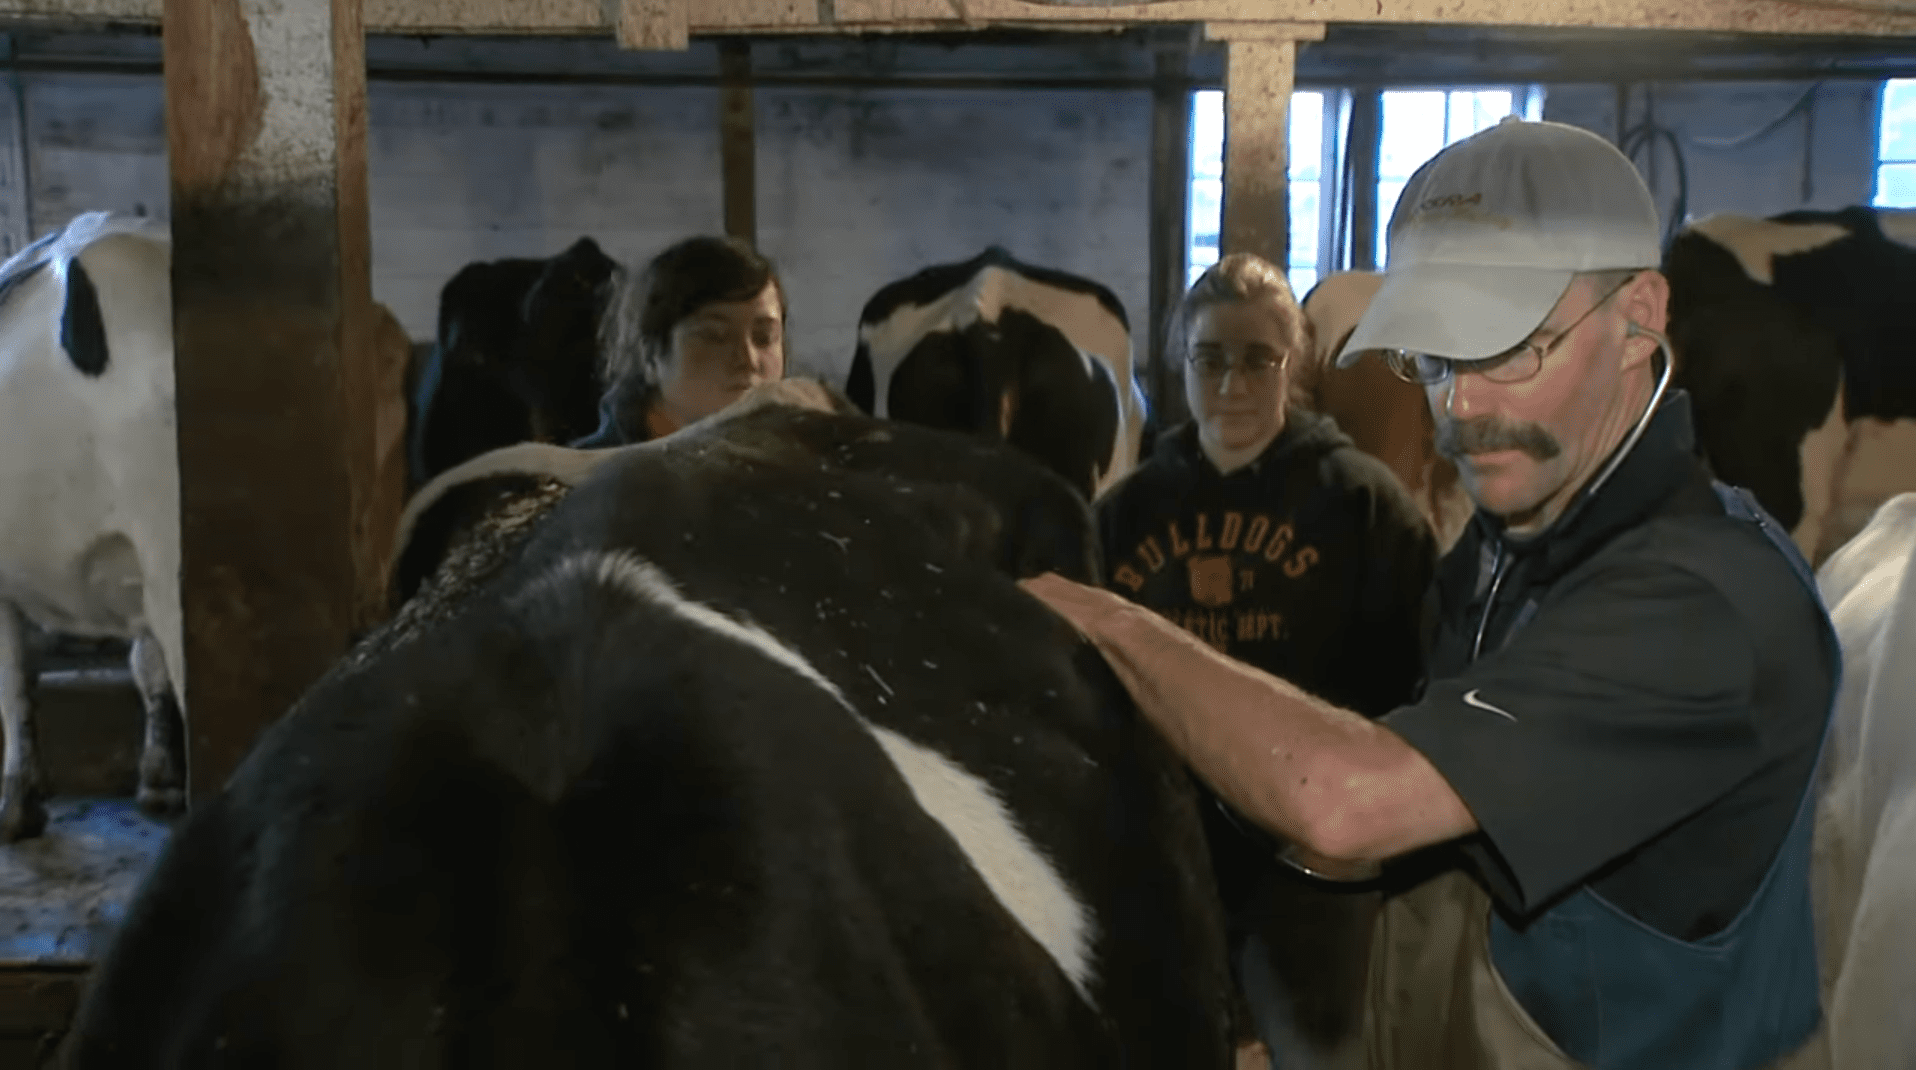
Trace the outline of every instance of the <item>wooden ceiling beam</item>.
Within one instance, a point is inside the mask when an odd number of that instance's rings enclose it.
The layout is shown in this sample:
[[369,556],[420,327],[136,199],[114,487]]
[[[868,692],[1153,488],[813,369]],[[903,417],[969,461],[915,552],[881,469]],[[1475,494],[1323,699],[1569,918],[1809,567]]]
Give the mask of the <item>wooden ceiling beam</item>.
[[[366,26],[372,34],[614,34],[623,24],[629,40],[673,45],[682,15],[686,35],[813,33],[943,32],[1009,27],[1088,31],[1167,23],[1254,25],[1286,22],[1685,30],[1793,35],[1854,35],[1916,38],[1916,0],[1545,0],[1161,0],[1134,4],[1042,3],[1031,0],[608,0],[364,0]],[[162,0],[0,0],[0,21],[78,25],[109,24],[158,25]]]

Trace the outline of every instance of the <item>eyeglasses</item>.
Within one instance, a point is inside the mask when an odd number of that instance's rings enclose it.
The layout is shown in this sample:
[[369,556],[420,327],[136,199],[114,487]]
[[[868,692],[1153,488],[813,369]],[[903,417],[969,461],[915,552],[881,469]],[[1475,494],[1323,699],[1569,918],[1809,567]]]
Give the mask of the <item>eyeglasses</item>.
[[1240,361],[1232,362],[1218,349],[1208,346],[1199,348],[1188,357],[1188,363],[1196,370],[1200,377],[1208,381],[1221,381],[1227,372],[1234,369],[1244,376],[1263,376],[1282,366],[1286,359],[1261,348],[1247,352]]
[[1637,274],[1633,273],[1609,291],[1543,348],[1527,339],[1505,353],[1484,360],[1458,360],[1402,350],[1389,350],[1384,355],[1385,362],[1392,372],[1405,381],[1422,386],[1436,385],[1451,379],[1458,364],[1491,382],[1506,385],[1528,381],[1540,372],[1544,359],[1558,348],[1580,324],[1636,278]]

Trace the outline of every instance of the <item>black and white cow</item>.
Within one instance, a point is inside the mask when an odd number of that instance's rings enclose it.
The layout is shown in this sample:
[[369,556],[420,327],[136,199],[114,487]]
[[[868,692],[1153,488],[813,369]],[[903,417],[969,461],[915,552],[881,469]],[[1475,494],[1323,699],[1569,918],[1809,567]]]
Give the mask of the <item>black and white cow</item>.
[[846,395],[863,410],[882,417],[982,435],[1007,442],[1040,460],[1093,499],[1138,463],[1146,406],[1133,372],[1129,324],[1122,304],[1108,288],[1079,276],[1023,263],[994,245],[969,261],[934,266],[883,287],[864,305]]
[[1811,561],[1820,561],[1859,530],[1882,500],[1916,486],[1916,324],[1916,248],[1906,244],[1908,227],[1890,214],[1853,206],[1838,212],[1792,212],[1764,219],[1718,214],[1690,224],[1671,244],[1663,267],[1671,282],[1670,335],[1679,360],[1675,381],[1692,394],[1700,448],[1722,479],[1750,487],[1766,508],[1785,524]]
[[54,633],[130,640],[132,672],[145,704],[148,727],[140,765],[139,800],[151,813],[173,813],[183,804],[184,768],[181,697],[185,681],[179,580],[180,535],[170,275],[170,231],[163,222],[97,212],[80,215],[0,264],[0,722],[4,723],[6,750],[0,785],[0,841],[35,836],[44,828],[46,784],[35,741],[31,696],[36,674],[27,633],[28,621]]
[[603,384],[599,361],[599,325],[617,266],[590,237],[582,237],[565,251],[546,259],[514,258],[467,264],[441,291],[436,345],[419,374],[411,415],[409,467],[415,487],[468,458],[496,448],[524,441],[568,442],[595,430]]
[[534,506],[458,584],[438,584],[457,562],[447,557],[407,605],[431,604],[370,637],[266,733],[221,794],[193,812],[175,836],[96,973],[68,1040],[72,1070],[153,1065],[707,1067],[1228,1067],[1224,940],[1189,781],[1092,647],[1012,581],[1044,569],[1093,578],[1097,552],[1087,507],[1062,481],[1005,448],[956,434],[764,400],[823,388],[776,382],[722,413],[657,441],[600,452],[528,445],[477,458],[427,487],[407,513],[408,543],[431,538],[433,512],[470,484],[520,485]]

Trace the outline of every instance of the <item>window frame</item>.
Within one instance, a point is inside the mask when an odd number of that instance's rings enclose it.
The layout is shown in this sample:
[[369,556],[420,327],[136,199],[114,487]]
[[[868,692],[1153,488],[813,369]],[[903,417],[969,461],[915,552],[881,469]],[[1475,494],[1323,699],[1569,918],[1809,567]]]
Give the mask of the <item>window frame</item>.
[[[1907,167],[1916,173],[1916,156],[1885,156],[1885,145],[1889,141],[1888,132],[1890,121],[1892,91],[1900,87],[1906,89],[1912,96],[1911,104],[1916,106],[1916,78],[1891,78],[1883,81],[1879,90],[1876,129],[1877,142],[1874,154],[1872,181],[1871,207],[1881,209],[1916,209],[1916,195],[1901,202],[1884,198],[1884,169],[1892,167]],[[1916,133],[1912,133],[1910,151],[1916,154]]]
[[[1189,175],[1186,191],[1186,234],[1183,285],[1188,288],[1208,265],[1216,262],[1218,245],[1221,241],[1223,89],[1194,89],[1189,96],[1191,143],[1188,161]],[[1339,90],[1306,86],[1293,89],[1292,112],[1300,95],[1313,95],[1320,98],[1320,127],[1323,133],[1317,157],[1317,178],[1302,180],[1295,177],[1297,159],[1287,160],[1292,173],[1287,179],[1287,190],[1305,184],[1316,185],[1318,204],[1318,238],[1308,264],[1297,264],[1300,248],[1293,244],[1290,264],[1284,265],[1287,279],[1294,281],[1301,270],[1311,272],[1313,280],[1324,275],[1326,226],[1334,217],[1327,212],[1326,182],[1337,175],[1333,116],[1343,115],[1334,105]],[[1216,153],[1208,157],[1200,149],[1202,123],[1199,109],[1213,99],[1217,104]],[[1198,213],[1199,182],[1218,182],[1219,218],[1211,225],[1208,214],[1201,228]],[[1197,257],[1203,238],[1210,239],[1211,258],[1200,262]],[[1219,165],[1215,174],[1207,174],[1203,165],[1214,158]]]
[[[1321,100],[1321,145],[1318,155],[1318,177],[1314,181],[1317,187],[1318,217],[1316,249],[1308,264],[1286,264],[1287,278],[1295,280],[1300,271],[1310,271],[1313,282],[1335,272],[1350,270],[1354,264],[1353,203],[1358,197],[1354,191],[1367,190],[1375,224],[1373,264],[1383,268],[1389,217],[1378,200],[1383,180],[1380,175],[1386,131],[1380,116],[1377,152],[1370,154],[1365,174],[1348,173],[1352,156],[1348,138],[1351,115],[1359,94],[1378,94],[1381,115],[1382,95],[1403,92],[1444,92],[1447,125],[1453,93],[1510,92],[1513,111],[1533,120],[1544,117],[1546,86],[1533,83],[1463,83],[1433,85],[1412,84],[1356,89],[1350,87],[1301,85],[1294,89],[1293,101],[1301,94],[1316,94]],[[1214,227],[1198,217],[1199,182],[1217,182],[1220,213],[1222,192],[1223,89],[1211,88],[1190,91],[1189,109],[1191,138],[1185,199],[1184,286],[1188,288],[1215,257],[1199,262],[1200,239],[1221,240],[1221,217]],[[1200,110],[1208,99],[1216,102],[1216,173],[1205,173],[1209,159],[1199,150],[1203,134]],[[1292,261],[1298,260],[1298,248],[1293,245]],[[1294,187],[1300,182],[1293,176],[1287,185]],[[1307,287],[1297,290],[1301,300]]]
[[1444,93],[1445,129],[1439,143],[1439,150],[1488,127],[1452,136],[1453,100],[1459,94],[1506,92],[1511,95],[1511,112],[1532,119],[1542,119],[1546,88],[1537,84],[1458,83],[1445,85],[1408,85],[1388,87],[1380,91],[1378,134],[1380,147],[1375,155],[1376,171],[1360,179],[1369,181],[1375,200],[1375,232],[1372,238],[1376,270],[1382,270],[1387,262],[1387,233],[1396,198],[1392,197],[1388,204],[1384,200],[1385,182],[1407,182],[1411,175],[1387,179],[1381,174],[1390,132],[1388,98],[1394,94],[1423,93]]

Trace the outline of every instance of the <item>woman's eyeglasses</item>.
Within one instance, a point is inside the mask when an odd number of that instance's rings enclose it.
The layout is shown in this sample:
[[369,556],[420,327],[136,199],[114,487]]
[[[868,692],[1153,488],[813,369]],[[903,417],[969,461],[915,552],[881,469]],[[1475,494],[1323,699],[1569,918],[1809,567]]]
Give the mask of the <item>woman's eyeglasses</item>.
[[1632,274],[1608,292],[1544,347],[1527,340],[1505,353],[1483,360],[1458,360],[1402,350],[1389,350],[1384,355],[1385,362],[1392,372],[1405,381],[1422,386],[1438,385],[1450,379],[1459,365],[1493,383],[1508,385],[1528,381],[1540,372],[1545,358],[1557,349],[1578,326],[1637,276]]
[[1221,350],[1211,347],[1200,347],[1188,357],[1188,362],[1202,379],[1211,382],[1221,381],[1228,371],[1236,370],[1241,376],[1265,376],[1284,365],[1283,358],[1261,348],[1250,350],[1240,361],[1232,362]]

